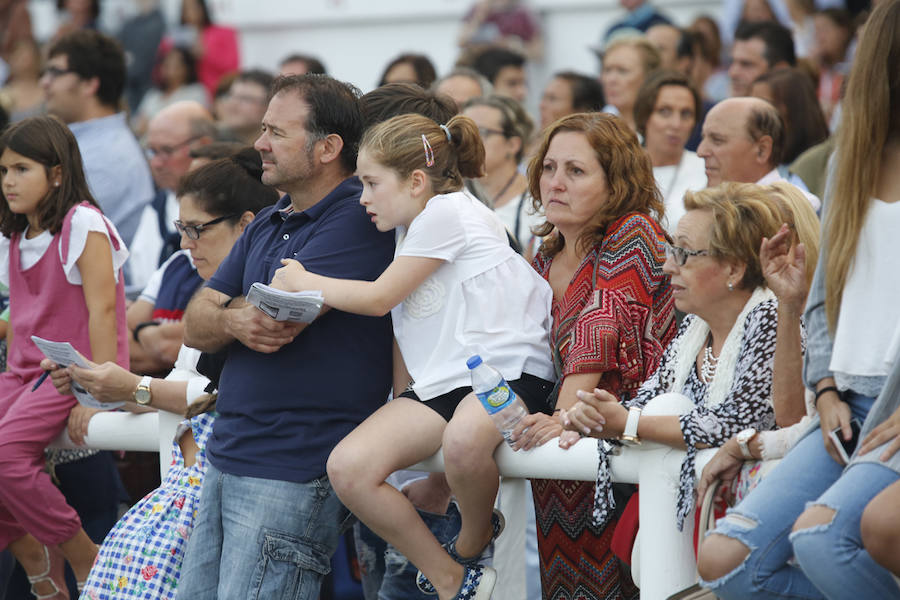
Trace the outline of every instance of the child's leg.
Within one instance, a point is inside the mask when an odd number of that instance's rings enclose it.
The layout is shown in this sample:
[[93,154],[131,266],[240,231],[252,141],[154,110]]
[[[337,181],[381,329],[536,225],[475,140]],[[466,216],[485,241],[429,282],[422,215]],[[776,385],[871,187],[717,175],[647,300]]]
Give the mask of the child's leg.
[[455,545],[456,552],[463,557],[477,556],[491,540],[491,516],[499,485],[499,472],[492,453],[504,439],[473,392],[463,399],[444,431],[443,450],[447,480],[457,499],[462,517],[462,526]]
[[419,401],[401,397],[388,402],[343,439],[331,453],[327,466],[330,482],[343,503],[376,534],[410,558],[435,587],[442,597],[451,597],[460,587],[463,569],[442,548],[408,499],[384,480],[394,471],[405,468],[431,455],[439,449],[446,422],[439,414]]
[[11,396],[16,397],[13,401],[5,403],[7,409],[0,419],[0,549],[29,532],[43,544],[54,545],[70,540],[80,531],[80,521],[75,511],[67,505],[62,494],[52,483],[48,474],[43,471],[44,449],[63,429],[74,399],[59,395],[53,386],[45,385],[32,392],[29,386],[15,388],[16,381],[7,375],[0,378],[0,396],[6,400]]

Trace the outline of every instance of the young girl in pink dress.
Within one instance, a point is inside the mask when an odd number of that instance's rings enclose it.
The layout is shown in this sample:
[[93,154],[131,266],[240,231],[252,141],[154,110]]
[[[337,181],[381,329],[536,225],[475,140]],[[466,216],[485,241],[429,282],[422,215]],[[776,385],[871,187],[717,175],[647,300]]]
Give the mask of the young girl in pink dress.
[[49,382],[34,388],[42,371],[39,364],[43,356],[31,340],[32,335],[71,343],[79,352],[96,362],[113,361],[128,368],[128,352],[124,289],[120,269],[129,254],[113,225],[102,215],[87,186],[78,147],[72,133],[54,117],[35,117],[11,126],[0,138],[0,234],[0,282],[9,283],[12,333],[8,351],[8,371],[0,374],[0,550],[9,548],[23,566],[39,599],[66,598],[60,553],[69,562],[79,583],[87,577],[97,549],[80,525],[80,519],[42,469],[44,449],[63,430],[71,408],[77,403],[73,396],[61,396]]

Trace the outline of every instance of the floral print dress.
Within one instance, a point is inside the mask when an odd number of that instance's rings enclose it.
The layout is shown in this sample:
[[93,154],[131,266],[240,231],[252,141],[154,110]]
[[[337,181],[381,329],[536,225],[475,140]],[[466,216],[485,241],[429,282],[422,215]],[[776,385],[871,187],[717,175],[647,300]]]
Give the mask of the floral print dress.
[[[173,459],[165,481],[130,509],[117,523],[104,540],[81,596],[81,600],[101,600],[127,598],[138,598],[150,600],[175,598],[184,552],[194,525],[203,477],[207,469],[206,444],[215,418],[210,414],[203,414],[185,422],[179,430],[173,445]],[[198,450],[194,464],[186,468],[178,440],[187,424],[191,427]]]

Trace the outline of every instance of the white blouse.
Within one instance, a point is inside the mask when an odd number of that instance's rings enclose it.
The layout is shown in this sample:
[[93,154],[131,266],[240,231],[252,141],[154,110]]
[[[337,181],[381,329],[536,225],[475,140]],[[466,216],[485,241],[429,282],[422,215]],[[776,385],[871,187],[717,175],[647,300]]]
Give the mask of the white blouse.
[[[88,232],[96,231],[108,238],[111,230],[119,245],[118,251],[110,241],[113,258],[113,267],[116,279],[118,281],[119,272],[129,256],[129,252],[114,226],[107,218],[94,209],[80,206],[75,210],[71,224],[68,256],[66,261],[62,261],[62,245],[60,245],[60,258],[68,282],[74,285],[82,285],[81,275],[76,263],[85,249]],[[48,230],[31,239],[27,239],[27,228],[20,238],[20,268],[24,271],[34,266],[43,256],[51,244],[53,236]],[[9,286],[9,261],[10,239],[0,235],[0,283]]]

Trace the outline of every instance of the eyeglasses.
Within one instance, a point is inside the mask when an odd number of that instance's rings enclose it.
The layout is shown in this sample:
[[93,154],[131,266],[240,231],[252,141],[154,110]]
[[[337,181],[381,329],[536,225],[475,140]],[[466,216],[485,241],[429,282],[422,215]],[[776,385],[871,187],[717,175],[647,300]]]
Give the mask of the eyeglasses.
[[75,73],[75,71],[71,69],[54,66],[49,66],[44,68],[41,72],[41,78],[45,77],[49,77],[50,79],[54,79],[62,75],[70,73]]
[[499,135],[507,137],[505,132],[501,130],[494,129],[483,127],[478,128],[481,137],[484,139],[491,135]]
[[666,250],[666,257],[672,257],[678,266],[683,266],[689,257],[698,256],[709,256],[709,250],[690,250],[680,247],[672,245],[667,243],[665,246]]
[[197,140],[200,136],[194,136],[178,144],[171,146],[163,146],[158,148],[154,148],[150,146],[145,146],[144,149],[145,154],[148,159],[152,159],[158,155],[167,159],[171,157],[175,152]]
[[239,214],[232,214],[213,219],[203,224],[193,225],[188,225],[179,220],[174,220],[174,225],[179,234],[183,234],[192,240],[198,240],[202,232],[208,228],[221,222],[240,216]]

